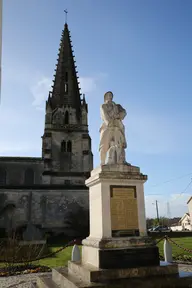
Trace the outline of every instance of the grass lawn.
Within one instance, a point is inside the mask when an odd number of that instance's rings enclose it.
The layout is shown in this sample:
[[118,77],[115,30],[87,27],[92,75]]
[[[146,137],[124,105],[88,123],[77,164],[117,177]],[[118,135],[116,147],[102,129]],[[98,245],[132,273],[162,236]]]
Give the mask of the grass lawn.
[[[63,266],[67,265],[68,260],[72,259],[71,258],[72,246],[66,248],[60,252],[56,254],[52,257],[43,259],[32,263],[34,264],[38,264],[52,268],[53,267]],[[192,237],[184,237],[182,238],[172,238],[173,241],[185,248],[191,249],[192,251]],[[173,256],[184,255],[186,255],[191,256],[191,260],[192,262],[192,253],[186,252],[183,250],[172,244],[172,246]],[[163,255],[163,246],[164,240],[158,244],[160,255],[164,256]],[[50,252],[53,252],[59,249],[62,246],[59,246],[55,247],[50,247]],[[2,267],[6,265],[4,263],[0,263],[0,267]],[[81,250],[81,246],[79,246],[80,248]]]
[[[60,252],[56,254],[52,257],[51,258],[47,258],[40,260],[37,262],[33,262],[33,264],[38,264],[50,267],[56,267],[63,266],[67,265],[67,262],[71,259],[71,255],[73,246],[69,246]],[[55,247],[50,249],[51,251],[52,252],[53,252],[59,249],[61,247]],[[78,247],[81,249],[81,246]]]
[[[71,258],[71,255],[73,246],[70,246],[66,248],[65,249],[58,253],[53,255],[52,257],[43,259],[37,261],[31,262],[34,264],[39,264],[45,266],[52,267],[50,268],[55,267],[63,266],[67,265],[68,260],[72,259]],[[58,250],[62,247],[60,246],[52,247],[50,247],[50,252],[48,253],[54,252],[57,250]],[[5,263],[0,263],[0,268],[3,267],[7,266],[6,265]],[[81,251],[81,246],[79,246],[79,247]],[[16,263],[15,265],[17,265]]]
[[[185,237],[181,238],[170,238],[179,245],[185,248],[187,248],[191,250],[192,251],[192,242],[192,237]],[[188,252],[183,250],[183,249],[178,248],[176,245],[171,243],[172,247],[173,256],[183,255],[187,255],[192,257],[192,253],[191,251],[191,253]],[[163,248],[164,240],[163,240],[158,244],[160,255],[164,256],[163,255]],[[158,242],[158,239],[157,240]]]
[[[55,255],[51,258],[47,258],[39,261],[39,264],[51,267],[54,267],[67,265],[68,260],[70,260],[71,256],[72,247],[68,247],[61,252]],[[185,237],[181,238],[172,238],[172,240],[181,246],[192,250],[192,237]],[[192,258],[192,253],[189,253],[182,250],[177,247],[178,246],[172,245],[172,249],[173,253],[174,256],[181,255],[191,255],[191,260]],[[164,240],[158,244],[160,255],[163,255],[163,246]],[[50,249],[53,251],[55,251],[60,248],[59,247],[55,247]],[[79,245],[80,249],[82,248]]]
[[[39,261],[39,264],[51,267],[54,267],[67,265],[68,260],[70,260],[71,256],[72,247],[68,247],[61,252],[57,254],[53,257],[51,258],[47,258]],[[181,246],[192,250],[192,237],[185,237],[181,238],[172,238],[172,240]],[[186,252],[174,245],[172,245],[172,249],[173,253],[174,256],[181,255],[190,255],[192,260],[192,253],[190,253]],[[163,255],[163,246],[164,240],[158,244],[160,255],[164,256]],[[55,247],[50,249],[53,251],[55,251],[60,248],[59,247]],[[80,249],[82,248],[79,245]]]

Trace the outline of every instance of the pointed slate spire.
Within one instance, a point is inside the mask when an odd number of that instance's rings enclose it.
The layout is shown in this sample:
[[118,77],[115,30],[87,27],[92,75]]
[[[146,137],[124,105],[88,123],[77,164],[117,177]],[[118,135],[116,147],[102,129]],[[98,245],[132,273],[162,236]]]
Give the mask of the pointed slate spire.
[[70,32],[69,32],[67,23],[65,23],[64,30],[62,31],[62,35],[60,45],[58,56],[58,62],[56,66],[56,72],[54,76],[53,84],[52,88],[52,105],[54,109],[57,106],[68,105],[76,109],[77,115],[79,119],[80,115],[80,105],[81,107],[80,91],[77,78],[77,73],[75,68],[75,64],[70,37]]

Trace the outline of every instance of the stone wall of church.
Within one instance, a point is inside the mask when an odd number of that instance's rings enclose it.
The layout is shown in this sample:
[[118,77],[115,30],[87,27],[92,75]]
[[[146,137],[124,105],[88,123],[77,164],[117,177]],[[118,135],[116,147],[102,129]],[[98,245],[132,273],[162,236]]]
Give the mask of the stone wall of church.
[[41,184],[42,182],[43,163],[41,158],[19,157],[0,157],[0,185],[22,185]]
[[[5,207],[9,204],[14,204],[15,206],[12,219],[13,219],[12,225],[16,227],[25,225],[30,219],[34,225],[40,225],[42,228],[53,229],[65,227],[65,219],[67,214],[69,210],[75,212],[75,209],[80,206],[88,209],[88,190],[34,190],[21,190],[1,189],[0,194],[0,210]],[[0,227],[6,227],[7,223],[7,217],[11,217],[5,213],[2,215],[0,215]]]

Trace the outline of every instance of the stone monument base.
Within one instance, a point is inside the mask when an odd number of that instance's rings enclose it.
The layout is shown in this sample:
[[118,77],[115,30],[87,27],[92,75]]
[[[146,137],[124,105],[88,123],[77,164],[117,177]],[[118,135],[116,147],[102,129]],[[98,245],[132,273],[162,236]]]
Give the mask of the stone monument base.
[[[83,265],[82,263],[77,263],[69,261],[68,264],[68,274],[73,276],[80,277],[84,282],[93,283],[93,282],[98,283],[115,280],[136,278],[142,278],[151,276],[168,275],[178,275],[178,266],[176,265],[165,265],[153,267],[142,267],[136,268],[114,269],[100,269],[88,264]],[[121,261],[120,258],[119,261]]]
[[180,287],[184,288],[187,287],[191,287],[192,279],[192,273],[178,273],[178,266],[174,264],[170,264],[162,262],[160,266],[146,267],[135,268],[117,269],[100,269],[95,267],[91,265],[74,262],[69,261],[68,267],[58,268],[52,269],[52,276],[42,276],[38,277],[37,282],[37,287],[42,288],[57,288],[61,287],[72,288],[96,287],[107,288],[130,288],[134,287],[141,288],[159,288]]
[[88,238],[83,240],[82,255],[82,263],[85,264],[87,263],[95,267],[102,269],[110,269],[133,268],[147,266],[155,266],[159,265],[159,254],[158,247],[156,247],[153,240],[149,237],[127,237],[129,238],[124,238],[98,239]]

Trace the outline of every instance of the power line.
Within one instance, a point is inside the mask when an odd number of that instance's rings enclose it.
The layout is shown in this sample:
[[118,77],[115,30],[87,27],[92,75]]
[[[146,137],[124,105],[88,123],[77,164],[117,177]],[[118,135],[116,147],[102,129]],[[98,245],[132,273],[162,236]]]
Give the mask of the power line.
[[167,180],[163,182],[149,186],[152,187],[156,187],[167,183],[181,179],[188,176],[192,175],[192,173],[187,173],[189,174],[186,174],[173,178],[169,180]]
[[192,178],[191,180],[184,190],[174,199],[170,201],[172,202],[176,200],[183,194],[184,194],[191,185],[192,183]]
[[[191,180],[183,191],[174,199],[169,202],[172,202],[178,199],[181,195],[185,193],[191,185],[192,183],[192,177]],[[153,196],[151,195],[155,196],[160,195],[158,196],[162,196],[165,194],[147,194],[144,196]]]
[[162,194],[145,194],[145,196],[162,196]]

